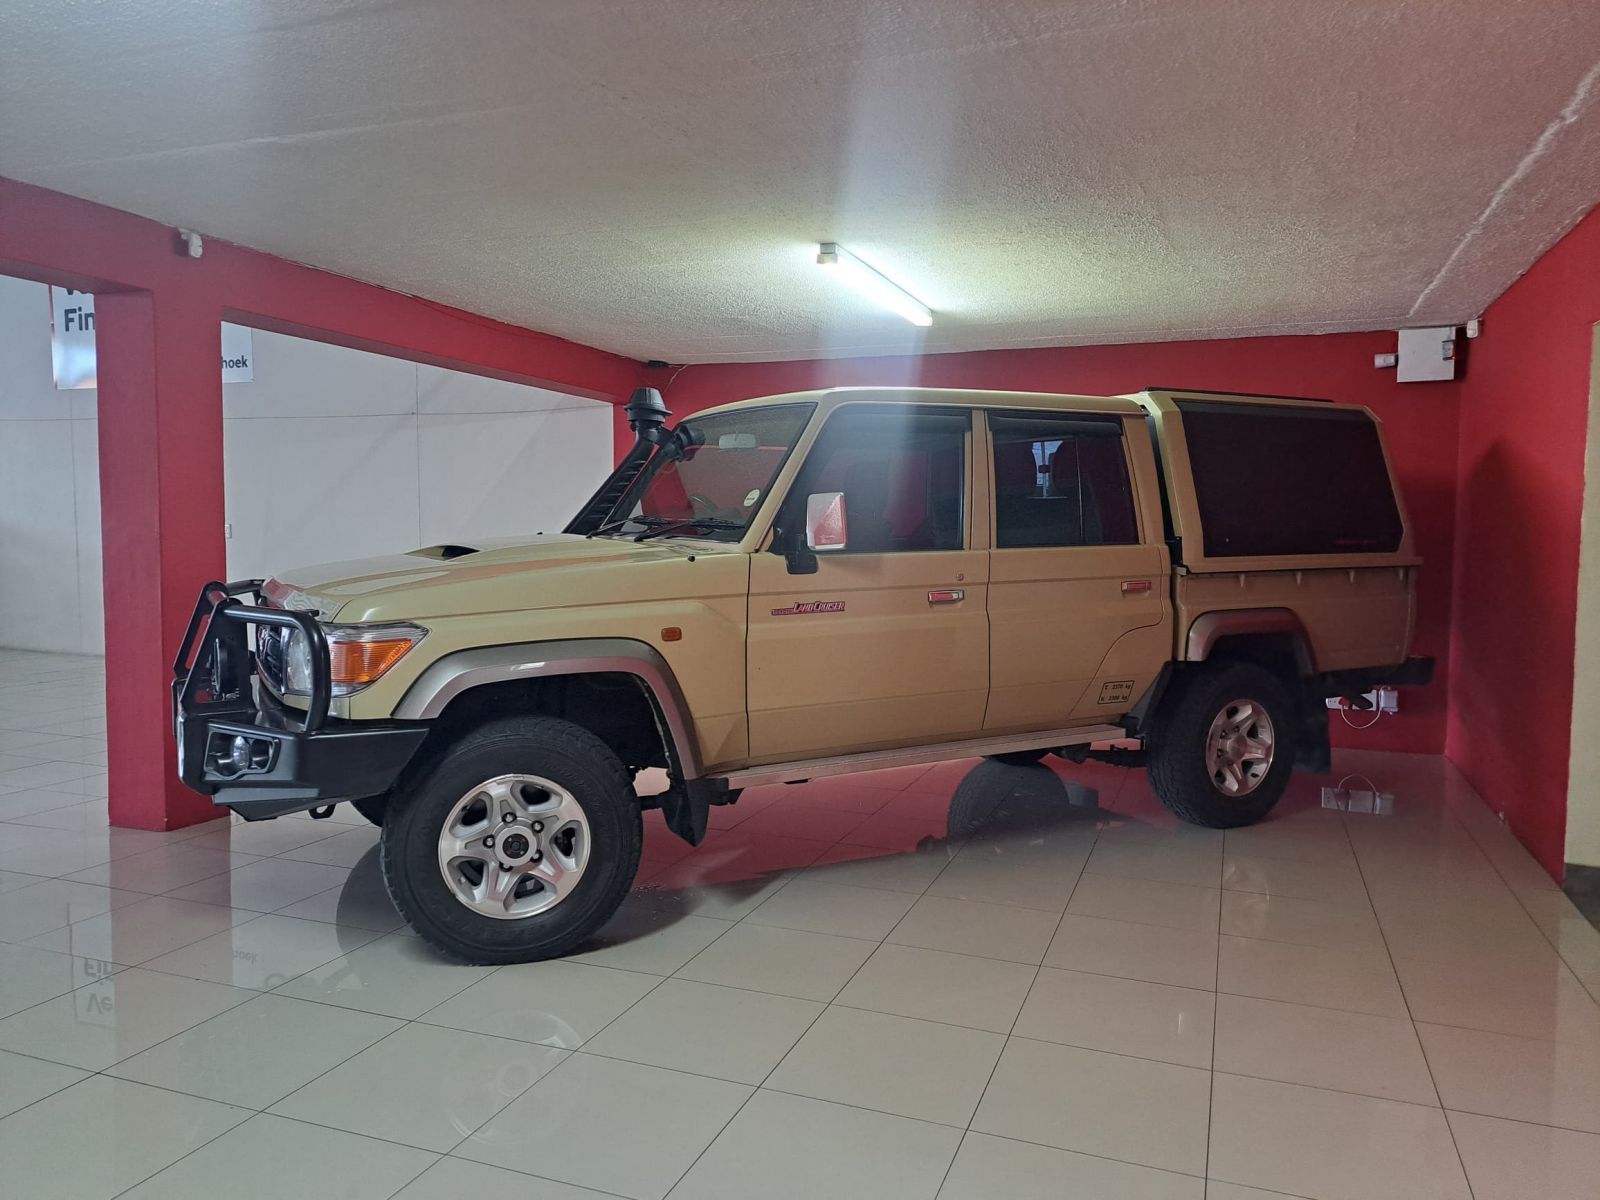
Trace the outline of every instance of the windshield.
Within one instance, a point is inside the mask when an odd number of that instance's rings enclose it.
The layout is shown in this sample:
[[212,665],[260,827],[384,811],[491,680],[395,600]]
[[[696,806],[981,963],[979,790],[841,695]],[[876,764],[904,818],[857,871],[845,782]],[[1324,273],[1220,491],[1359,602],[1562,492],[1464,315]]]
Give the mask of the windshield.
[[758,408],[684,420],[674,432],[675,440],[658,449],[597,532],[625,536],[641,535],[698,537],[731,542],[741,539],[805,426],[813,408],[809,403]]

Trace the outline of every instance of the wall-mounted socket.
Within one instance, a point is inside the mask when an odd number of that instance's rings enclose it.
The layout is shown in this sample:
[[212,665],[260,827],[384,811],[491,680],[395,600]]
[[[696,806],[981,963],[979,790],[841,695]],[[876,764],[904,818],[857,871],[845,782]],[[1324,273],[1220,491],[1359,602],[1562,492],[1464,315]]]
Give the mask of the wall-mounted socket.
[[1391,714],[1398,712],[1398,693],[1395,688],[1384,686],[1362,694],[1367,706],[1357,709],[1347,697],[1328,697],[1325,702],[1327,709],[1371,712],[1375,710],[1380,713]]

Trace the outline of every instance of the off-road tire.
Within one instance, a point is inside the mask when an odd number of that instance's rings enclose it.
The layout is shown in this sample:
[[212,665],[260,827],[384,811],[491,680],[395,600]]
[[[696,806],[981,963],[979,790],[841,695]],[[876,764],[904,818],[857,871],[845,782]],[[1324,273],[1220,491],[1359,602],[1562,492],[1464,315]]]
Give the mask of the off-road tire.
[[381,828],[384,823],[388,805],[388,796],[385,794],[351,801],[352,807],[363,817],[373,825]]
[[[632,887],[642,847],[641,810],[624,767],[612,750],[591,732],[569,722],[546,716],[497,720],[472,730],[441,755],[420,779],[397,789],[390,799],[380,839],[380,861],[385,884],[395,906],[419,935],[452,960],[478,965],[536,961],[562,956],[587,940],[609,920]],[[587,864],[572,893],[548,910],[519,919],[498,919],[477,913],[457,899],[443,878],[438,861],[439,834],[452,808],[468,791],[497,776],[522,773],[543,777],[567,790],[582,806],[592,842]]]
[[[1203,827],[1224,829],[1252,825],[1265,817],[1280,799],[1292,773],[1299,716],[1288,689],[1269,671],[1255,664],[1238,662],[1198,667],[1170,693],[1149,740],[1147,767],[1152,787],[1166,808],[1185,822]],[[1273,724],[1274,756],[1264,779],[1248,794],[1232,797],[1216,785],[1207,766],[1207,741],[1213,722],[1224,707],[1241,698],[1260,704]]]

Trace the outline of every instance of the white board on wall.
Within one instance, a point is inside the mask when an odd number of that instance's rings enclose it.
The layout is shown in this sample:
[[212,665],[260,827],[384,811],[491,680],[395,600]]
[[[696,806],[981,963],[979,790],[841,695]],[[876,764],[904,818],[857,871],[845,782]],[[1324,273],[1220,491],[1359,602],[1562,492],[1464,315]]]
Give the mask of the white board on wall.
[[[97,387],[94,295],[87,293],[53,286],[49,289],[51,300],[51,340],[54,383],[57,390],[93,389]],[[222,382],[227,383],[253,382],[254,377],[253,335],[250,328],[223,322],[220,338]]]

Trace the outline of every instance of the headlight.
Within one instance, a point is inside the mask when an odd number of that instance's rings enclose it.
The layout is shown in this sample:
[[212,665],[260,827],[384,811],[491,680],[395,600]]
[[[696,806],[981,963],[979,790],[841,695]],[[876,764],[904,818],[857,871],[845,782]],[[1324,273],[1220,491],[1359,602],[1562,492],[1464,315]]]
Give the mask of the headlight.
[[[333,696],[347,696],[369,686],[389,670],[426,635],[428,630],[410,623],[368,626],[324,625],[324,632],[328,642]],[[309,696],[312,690],[313,670],[310,646],[303,634],[296,630],[289,634],[283,657],[283,692],[295,696]]]

